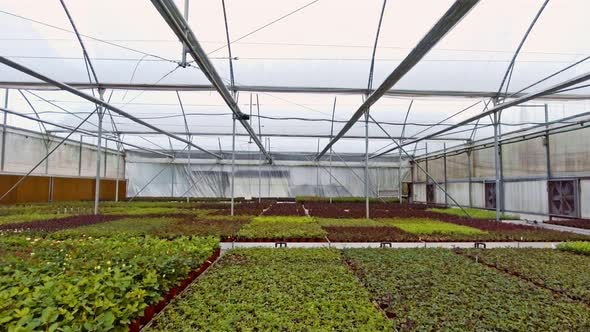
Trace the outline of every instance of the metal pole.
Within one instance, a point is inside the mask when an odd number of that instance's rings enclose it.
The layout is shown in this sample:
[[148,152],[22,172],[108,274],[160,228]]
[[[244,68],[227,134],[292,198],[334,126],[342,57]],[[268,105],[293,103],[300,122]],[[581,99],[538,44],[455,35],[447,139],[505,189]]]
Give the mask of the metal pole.
[[[258,202],[261,203],[261,183],[262,163],[261,158],[262,154],[259,150],[258,174]],[[259,98],[257,93],[256,96],[256,102],[257,108],[258,122],[259,140],[262,139],[261,132],[261,126],[260,109]]]
[[235,138],[236,124],[236,120],[235,116],[232,116],[232,124],[233,122],[232,131],[232,154],[231,175],[231,216],[234,216],[234,210],[235,178]]
[[[547,178],[548,180],[552,178],[551,161],[550,155],[549,132],[549,125],[547,123],[546,127],[546,132],[544,146],[545,144],[546,160]],[[550,122],[549,121],[548,106],[548,104],[544,104],[545,122],[546,123]]]
[[500,209],[501,196],[500,193],[500,172],[499,157],[500,151],[499,153],[498,134],[498,114],[494,112],[494,122],[493,126],[494,130],[494,155],[495,177],[495,190],[496,202],[495,206],[496,214],[496,221],[499,221],[501,216]]
[[365,195],[366,219],[370,218],[369,195],[369,169],[368,165],[369,157],[369,140],[368,136],[369,130],[368,126],[369,114],[369,109],[365,113],[365,184],[364,189]]
[[467,153],[467,157],[468,177],[468,186],[469,194],[468,192],[469,202],[469,207],[473,207],[472,188],[472,166],[473,168],[472,161],[472,151],[468,149]]
[[[0,164],[0,170],[4,172],[5,164],[5,151],[6,141],[7,119],[7,113],[5,110],[3,113],[3,122],[2,139],[2,143],[0,155],[1,159]],[[9,94],[9,88],[5,89],[5,108],[8,108]]]
[[[320,197],[321,197],[320,185],[319,166],[319,161],[316,161],[316,184],[317,196]],[[320,140],[318,137],[317,144],[317,153],[319,153]]]
[[[445,190],[448,190],[448,186],[447,169],[447,162],[446,147],[446,143],[443,143],[443,148],[444,152],[443,159],[443,164],[444,180]],[[448,206],[448,197],[449,196],[445,195],[445,206]]]
[[[119,200],[119,179],[120,167],[120,163],[121,155],[117,154],[116,156],[117,160],[116,167],[116,174],[115,193],[115,202],[118,202]],[[118,153],[119,152],[119,148],[117,148]],[[117,147],[119,147],[118,144]]]
[[[329,179],[330,189],[331,191],[332,179],[332,159],[333,149],[334,148],[330,147],[329,156]],[[334,122],[335,112],[337,97],[335,97],[334,100],[333,109],[331,119],[330,140],[332,139],[333,135]],[[331,204],[332,202],[332,195],[330,190],[330,196],[329,200]]]
[[83,142],[83,135],[80,135],[79,155],[78,166],[78,176],[81,176],[82,166],[82,160]]
[[[104,113],[104,109],[102,104],[97,111],[98,119],[98,127],[96,151],[96,159],[97,157],[96,166],[95,192],[94,213],[96,215],[99,213],[100,187],[100,179],[101,157],[101,149],[102,127],[102,122]],[[104,89],[99,89],[99,97],[102,102],[104,95]]]
[[[188,166],[187,164],[188,170],[188,174],[189,178],[191,181],[192,183],[192,177],[191,158],[191,147],[192,146],[188,145]],[[190,195],[187,195],[186,200],[187,203],[191,202],[190,201]],[[189,136],[189,141],[192,141],[192,136]],[[187,2],[189,1],[187,0],[186,0]]]
[[[186,62],[187,58],[186,56],[187,54],[187,48],[185,43],[183,43],[182,56],[181,65],[184,67],[186,67],[187,61]],[[188,23],[189,7],[189,0],[184,0],[184,18]]]

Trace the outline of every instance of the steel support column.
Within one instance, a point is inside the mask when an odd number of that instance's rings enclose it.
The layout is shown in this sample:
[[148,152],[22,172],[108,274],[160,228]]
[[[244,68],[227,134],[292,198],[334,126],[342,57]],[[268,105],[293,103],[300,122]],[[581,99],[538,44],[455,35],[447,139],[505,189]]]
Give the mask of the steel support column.
[[549,119],[548,108],[548,104],[544,104],[544,117],[546,125],[546,131],[544,141],[546,157],[546,163],[547,179],[551,179],[552,177],[551,163],[550,152],[550,145],[549,124],[548,126]]
[[369,169],[368,165],[369,159],[369,141],[368,134],[369,130],[368,127],[369,113],[369,109],[365,113],[365,166],[364,164],[365,174],[364,189],[365,197],[366,219],[370,219],[369,192]]
[[[98,121],[98,129],[96,150],[96,160],[97,158],[96,165],[95,191],[94,208],[94,214],[98,215],[99,211],[100,191],[100,182],[101,174],[100,176],[101,160],[101,147],[102,131],[103,117],[105,112],[103,107],[100,105],[97,111]],[[103,100],[104,94],[104,89],[99,89],[99,94],[100,100]]]
[[494,155],[495,177],[495,190],[496,202],[495,206],[496,214],[496,221],[500,221],[501,217],[501,207],[500,209],[501,201],[501,192],[500,187],[501,183],[500,178],[500,152],[498,138],[498,133],[499,119],[498,113],[494,113],[493,117],[494,119],[493,123],[494,133]]
[[[328,139],[332,140],[333,136],[334,123],[335,111],[337,99],[336,95],[334,98],[334,102],[333,107],[331,119],[330,134],[330,138]],[[329,187],[331,191],[332,179],[332,163],[333,149],[334,148],[330,147],[329,154],[329,182],[330,186]],[[333,196],[330,191],[330,193],[329,202],[332,203],[332,196]]]
[[81,176],[82,168],[82,161],[83,143],[83,136],[85,135],[80,135],[79,155],[78,164],[78,176]]
[[236,121],[235,116],[232,116],[232,153],[231,174],[231,202],[230,215],[234,217],[234,204],[235,204],[234,200],[235,188],[235,141]]
[[[120,160],[122,156],[118,154],[116,156],[117,160],[116,165],[116,176],[115,181],[116,179],[115,188],[115,202],[118,202],[119,200],[119,182],[120,164]],[[116,150],[119,152],[119,149]]]
[[[444,182],[445,190],[448,191],[448,186],[447,167],[447,162],[446,147],[446,143],[443,143],[444,154],[443,157],[443,166]],[[445,195],[445,206],[448,206],[448,197],[449,196]]]
[[472,160],[472,152],[473,151],[469,150],[465,153],[467,153],[467,161],[468,175],[468,179],[469,201],[469,207],[473,207],[472,190],[472,166],[473,168]]
[[[7,112],[5,111],[3,112],[2,135],[2,142],[0,154],[0,171],[4,171],[5,165],[5,155],[6,141],[7,119]],[[9,88],[5,89],[5,108],[8,108],[9,96]]]

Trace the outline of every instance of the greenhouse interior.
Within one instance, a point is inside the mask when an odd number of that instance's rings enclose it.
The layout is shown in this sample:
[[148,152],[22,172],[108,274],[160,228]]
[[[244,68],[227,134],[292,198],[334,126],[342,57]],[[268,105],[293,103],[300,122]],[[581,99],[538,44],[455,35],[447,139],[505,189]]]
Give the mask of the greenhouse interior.
[[338,1],[334,0],[252,1],[131,0],[73,1],[0,0],[0,331],[590,331],[590,39],[589,2],[582,0],[490,0]]

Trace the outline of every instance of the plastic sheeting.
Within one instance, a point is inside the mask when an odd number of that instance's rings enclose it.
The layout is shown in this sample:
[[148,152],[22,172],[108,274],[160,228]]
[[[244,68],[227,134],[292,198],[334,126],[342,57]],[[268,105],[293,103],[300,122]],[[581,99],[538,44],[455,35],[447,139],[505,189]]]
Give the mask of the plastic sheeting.
[[[364,196],[364,169],[360,167],[332,167],[331,173],[328,165],[324,164],[322,166],[264,165],[260,167],[253,165],[235,165],[235,197],[273,197],[318,196],[324,197],[353,196]],[[191,164],[190,169],[186,163],[127,162],[128,196],[132,197],[136,196],[213,197],[231,197],[231,165],[223,164]],[[396,196],[398,191],[398,176],[396,167],[372,167],[370,171],[370,197]],[[408,169],[404,168],[401,175],[405,177]]]
[[[80,143],[72,140],[67,140],[43,163],[32,173],[65,176],[77,176],[94,177],[96,173],[96,147],[85,143],[80,150]],[[11,173],[26,173],[42,159],[46,156],[48,151],[45,145],[45,137],[38,133],[8,127],[6,134],[4,172]],[[101,169],[101,176],[115,179],[119,170],[119,180],[125,178],[125,162],[124,157],[110,149],[102,154]],[[49,136],[50,140],[49,150],[53,149],[62,139],[58,137]],[[0,125],[0,146],[2,146],[2,138]]]

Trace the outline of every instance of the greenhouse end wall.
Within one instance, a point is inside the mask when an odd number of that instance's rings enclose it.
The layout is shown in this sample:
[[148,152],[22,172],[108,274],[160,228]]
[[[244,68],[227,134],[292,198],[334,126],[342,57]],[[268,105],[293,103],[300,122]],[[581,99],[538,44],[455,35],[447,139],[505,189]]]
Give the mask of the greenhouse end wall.
[[[311,162],[289,161],[276,161],[271,165],[265,164],[259,167],[256,161],[243,161],[236,161],[235,172],[235,197],[277,197],[315,196],[330,197],[364,196],[364,169],[360,162],[349,162],[345,165],[335,161],[330,168],[329,162],[321,162],[319,166]],[[137,158],[128,153],[127,172],[129,182],[128,191],[129,197],[231,197],[231,174],[231,161],[193,160],[189,168],[187,159],[176,159],[173,163],[169,161]],[[399,189],[397,163],[378,164],[372,163],[369,171],[370,197],[397,197]],[[409,182],[409,168],[402,168],[402,178]]]

